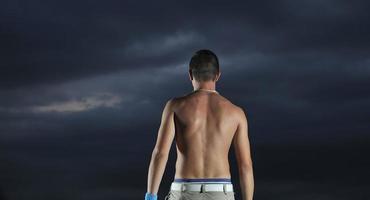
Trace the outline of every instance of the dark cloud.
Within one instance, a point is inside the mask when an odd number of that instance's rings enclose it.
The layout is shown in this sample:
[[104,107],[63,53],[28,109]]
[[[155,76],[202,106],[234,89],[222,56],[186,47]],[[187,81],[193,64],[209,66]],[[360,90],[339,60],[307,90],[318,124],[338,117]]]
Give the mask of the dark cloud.
[[[342,2],[330,3],[323,3],[319,1],[308,1],[297,3],[293,1],[271,2],[267,3],[245,2],[226,5],[222,2],[202,3],[195,5],[191,2],[182,3],[180,10],[170,6],[179,7],[170,2],[165,5],[149,3],[144,7],[141,2],[119,2],[113,1],[104,3],[93,1],[82,3],[64,1],[62,2],[34,3],[25,2],[21,4],[12,3],[2,6],[2,44],[1,51],[3,55],[1,83],[2,87],[13,87],[32,84],[58,82],[88,76],[122,70],[133,69],[150,65],[159,67],[163,65],[170,64],[180,60],[185,61],[184,55],[190,56],[190,52],[204,45],[217,49],[224,55],[246,51],[280,54],[287,51],[292,52],[319,51],[340,52],[354,56],[363,56],[369,45],[368,15],[363,4]],[[204,39],[180,43],[167,50],[163,50],[164,39],[181,30],[195,31]],[[141,44],[143,48],[136,52],[135,55],[125,54],[125,49],[130,48],[137,42],[149,42],[157,41],[151,45],[146,43]],[[145,53],[152,52],[151,56]]]
[[[28,2],[16,1],[0,3],[0,179],[0,199],[132,199],[143,198],[150,155],[159,125],[161,112],[167,99],[192,91],[187,72],[187,65],[194,51],[208,47],[219,56],[222,75],[216,89],[223,95],[247,110],[251,143],[255,166],[256,199],[364,199],[369,196],[367,180],[369,164],[365,156],[370,141],[368,128],[370,91],[369,48],[370,44],[368,3],[363,1],[299,1],[285,0],[266,2],[235,2],[226,4],[220,1],[204,2],[174,2],[104,1],[74,2],[70,1],[50,2]],[[173,177],[175,156],[174,146],[160,190],[160,195],[165,195]],[[239,186],[235,157],[231,154],[234,185]]]

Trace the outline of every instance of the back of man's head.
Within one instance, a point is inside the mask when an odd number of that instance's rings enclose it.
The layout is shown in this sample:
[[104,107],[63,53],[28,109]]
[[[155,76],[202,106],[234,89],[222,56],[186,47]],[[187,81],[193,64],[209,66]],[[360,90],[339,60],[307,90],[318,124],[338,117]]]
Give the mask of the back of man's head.
[[190,61],[189,66],[189,70],[190,70],[192,74],[194,79],[200,82],[205,81],[215,80],[216,76],[219,72],[219,64],[217,56],[211,51],[207,49],[202,49],[195,52]]

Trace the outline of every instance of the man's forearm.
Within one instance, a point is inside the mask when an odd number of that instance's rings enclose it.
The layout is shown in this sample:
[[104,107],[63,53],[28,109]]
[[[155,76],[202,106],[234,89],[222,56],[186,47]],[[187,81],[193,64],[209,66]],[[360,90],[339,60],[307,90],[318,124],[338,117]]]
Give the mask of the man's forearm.
[[152,153],[151,159],[148,172],[147,187],[147,192],[149,192],[153,194],[157,194],[159,189],[160,184],[163,176],[168,158],[168,155],[165,155],[157,153]]
[[253,199],[254,187],[254,183],[253,168],[251,167],[247,167],[245,168],[240,168],[239,170],[240,180],[240,184],[242,196],[242,200],[251,200]]

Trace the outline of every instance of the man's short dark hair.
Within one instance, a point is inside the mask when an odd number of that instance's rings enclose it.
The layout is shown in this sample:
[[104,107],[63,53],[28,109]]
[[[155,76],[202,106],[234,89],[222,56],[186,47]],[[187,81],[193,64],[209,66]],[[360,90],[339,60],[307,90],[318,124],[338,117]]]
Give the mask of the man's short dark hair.
[[206,81],[215,80],[216,76],[219,72],[219,64],[217,56],[211,51],[207,49],[202,49],[195,52],[190,61],[189,68],[193,74],[193,78],[198,81]]

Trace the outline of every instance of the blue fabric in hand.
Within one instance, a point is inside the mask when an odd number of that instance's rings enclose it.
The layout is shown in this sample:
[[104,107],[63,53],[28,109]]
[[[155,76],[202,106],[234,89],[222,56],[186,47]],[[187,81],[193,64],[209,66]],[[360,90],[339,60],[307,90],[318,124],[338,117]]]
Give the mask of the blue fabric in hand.
[[145,200],[157,200],[157,196],[158,195],[154,194],[147,192],[145,195]]

